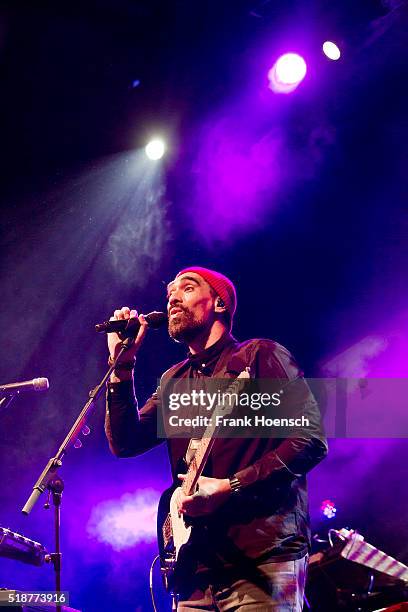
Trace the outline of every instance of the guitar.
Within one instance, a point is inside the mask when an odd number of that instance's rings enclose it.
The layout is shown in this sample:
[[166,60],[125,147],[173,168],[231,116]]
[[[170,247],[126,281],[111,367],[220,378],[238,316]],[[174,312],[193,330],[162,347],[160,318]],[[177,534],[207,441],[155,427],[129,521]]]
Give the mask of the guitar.
[[217,416],[225,416],[231,413],[237,403],[229,399],[238,395],[250,377],[249,368],[245,368],[223,394],[229,398],[227,403],[221,402],[216,406],[212,415],[211,423],[207,427],[189,464],[186,476],[181,486],[174,486],[164,492],[160,498],[157,523],[158,541],[162,575],[166,589],[171,592],[177,592],[177,586],[183,577],[191,573],[191,566],[193,561],[194,525],[200,522],[204,519],[192,519],[178,512],[177,501],[182,491],[186,495],[192,495],[196,492],[198,480],[203,471],[216,438],[216,434],[220,428],[216,426]]

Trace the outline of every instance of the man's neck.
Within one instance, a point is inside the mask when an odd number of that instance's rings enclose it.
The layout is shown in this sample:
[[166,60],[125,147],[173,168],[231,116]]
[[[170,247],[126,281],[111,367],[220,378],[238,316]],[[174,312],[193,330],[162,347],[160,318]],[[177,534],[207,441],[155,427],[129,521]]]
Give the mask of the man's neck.
[[227,331],[226,327],[217,320],[209,330],[207,330],[198,336],[193,339],[195,340],[190,340],[188,344],[190,352],[193,354],[199,353],[208,348],[217,342]]

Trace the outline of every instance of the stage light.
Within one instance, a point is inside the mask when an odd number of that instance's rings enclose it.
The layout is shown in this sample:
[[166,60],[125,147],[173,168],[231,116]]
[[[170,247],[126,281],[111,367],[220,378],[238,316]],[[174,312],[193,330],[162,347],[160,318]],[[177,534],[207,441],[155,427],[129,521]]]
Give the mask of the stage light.
[[278,58],[278,59],[268,73],[269,86],[275,93],[289,93],[295,90],[306,75],[307,69],[305,60],[299,55],[295,53],[286,53]]
[[334,503],[330,500],[324,500],[321,505],[321,510],[324,516],[329,519],[335,518],[337,510]]
[[166,150],[166,146],[163,140],[159,139],[153,139],[146,145],[145,150],[147,157],[152,160],[158,160],[162,158]]
[[338,60],[340,58],[341,54],[339,47],[333,42],[331,41],[325,41],[323,44],[322,49],[325,55],[330,59],[334,61]]
[[292,53],[288,53],[279,58],[276,63],[276,76],[279,81],[284,84],[291,85],[299,83],[306,75],[306,64],[303,58],[297,54]]

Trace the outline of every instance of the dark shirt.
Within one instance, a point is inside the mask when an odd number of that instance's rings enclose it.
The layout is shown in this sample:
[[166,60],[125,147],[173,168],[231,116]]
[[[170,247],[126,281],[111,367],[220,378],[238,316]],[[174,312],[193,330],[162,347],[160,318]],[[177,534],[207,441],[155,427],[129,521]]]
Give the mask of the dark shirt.
[[[206,521],[200,564],[207,567],[236,565],[247,559],[284,561],[302,558],[310,548],[310,534],[307,495],[306,473],[321,461],[327,453],[327,444],[321,429],[319,411],[315,400],[294,359],[284,347],[270,340],[256,339],[240,343],[227,333],[219,341],[199,354],[189,354],[186,360],[175,365],[163,374],[159,387],[138,412],[132,381],[108,384],[106,430],[112,452],[120,458],[141,454],[164,441],[157,438],[157,415],[161,408],[161,391],[170,379],[203,377],[234,378],[248,365],[251,369],[251,377],[258,379],[275,379],[280,386],[298,379],[304,387],[302,413],[309,418],[312,425],[306,436],[301,430],[296,437],[280,438],[228,438],[216,439],[203,475],[218,478],[229,478],[236,475],[243,487],[239,495],[231,495],[229,500]],[[167,444],[173,477],[176,482],[183,461],[189,443],[189,439],[168,439]]]

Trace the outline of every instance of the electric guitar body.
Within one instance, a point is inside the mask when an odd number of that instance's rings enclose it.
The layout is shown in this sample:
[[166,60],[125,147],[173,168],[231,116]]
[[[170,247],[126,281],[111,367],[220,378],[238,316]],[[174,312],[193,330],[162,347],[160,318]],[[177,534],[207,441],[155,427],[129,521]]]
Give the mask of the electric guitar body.
[[178,585],[187,582],[194,573],[197,556],[195,552],[200,544],[199,530],[204,524],[204,520],[200,518],[193,518],[178,513],[177,506],[177,498],[182,488],[175,485],[163,492],[159,504],[157,522],[157,533],[162,575],[166,590],[170,592],[178,592]]

